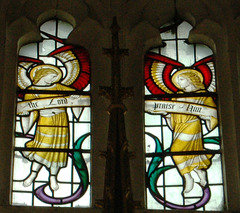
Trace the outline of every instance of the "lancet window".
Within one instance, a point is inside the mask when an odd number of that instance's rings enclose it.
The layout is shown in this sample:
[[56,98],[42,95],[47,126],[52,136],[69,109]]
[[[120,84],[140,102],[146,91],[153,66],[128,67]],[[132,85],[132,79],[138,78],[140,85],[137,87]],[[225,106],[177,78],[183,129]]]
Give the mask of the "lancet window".
[[66,43],[67,38],[73,29],[72,25],[60,20],[55,19],[43,23],[40,27],[40,33],[42,37],[42,41],[28,44],[22,47],[19,52],[19,59],[17,72],[18,84],[17,94],[14,154],[11,200],[12,205],[41,206],[87,207],[91,205],[91,108],[90,60],[87,50],[83,47],[73,45]]
[[145,56],[145,68],[144,72],[145,86],[145,135],[146,169],[147,205],[148,209],[170,209],[189,210],[193,209],[215,211],[224,209],[224,193],[222,170],[222,160],[221,143],[219,131],[218,108],[216,77],[216,72],[214,64],[214,57],[210,48],[201,44],[190,44],[188,41],[188,36],[192,26],[186,22],[182,21],[176,21],[165,25],[160,29],[160,33],[163,43],[161,47],[154,48],[148,51]]

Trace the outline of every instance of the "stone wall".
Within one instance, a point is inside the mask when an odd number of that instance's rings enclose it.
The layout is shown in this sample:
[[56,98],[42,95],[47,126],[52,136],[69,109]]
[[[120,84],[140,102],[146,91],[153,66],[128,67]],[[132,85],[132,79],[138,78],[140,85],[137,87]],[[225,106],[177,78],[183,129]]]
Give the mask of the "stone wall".
[[[0,169],[0,212],[71,212],[102,212],[95,206],[96,200],[103,199],[105,160],[99,158],[100,151],[106,151],[108,127],[108,118],[107,109],[109,102],[99,95],[99,86],[109,86],[111,82],[111,60],[103,54],[103,48],[111,48],[111,37],[110,26],[115,15],[120,27],[119,41],[121,48],[129,49],[129,56],[121,59],[122,77],[122,86],[134,88],[134,96],[124,102],[128,110],[126,114],[126,131],[129,144],[129,151],[136,152],[136,158],[131,161],[131,172],[133,195],[134,201],[140,201],[141,207],[135,212],[155,212],[145,210],[145,179],[143,133],[143,113],[144,106],[143,93],[143,61],[145,52],[150,48],[162,44],[159,35],[159,27],[177,16],[187,21],[194,26],[188,40],[193,43],[202,43],[208,45],[214,52],[217,75],[219,114],[223,147],[226,204],[226,208],[231,212],[240,210],[240,180],[239,175],[240,157],[239,138],[240,140],[239,76],[240,60],[239,56],[240,20],[240,2],[236,0],[121,0],[49,0],[45,1],[35,0],[1,0],[0,5],[1,14],[0,19],[0,71],[1,75],[0,80],[0,142],[1,146],[0,153],[1,164]],[[88,209],[13,207],[9,205],[9,194],[11,186],[11,169],[15,112],[17,54],[20,47],[28,43],[40,40],[38,28],[42,23],[53,18],[58,18],[68,22],[73,25],[74,29],[68,38],[68,42],[77,45],[84,46],[90,54],[92,75],[92,118],[93,122],[92,129],[93,156],[92,163],[92,208]]]

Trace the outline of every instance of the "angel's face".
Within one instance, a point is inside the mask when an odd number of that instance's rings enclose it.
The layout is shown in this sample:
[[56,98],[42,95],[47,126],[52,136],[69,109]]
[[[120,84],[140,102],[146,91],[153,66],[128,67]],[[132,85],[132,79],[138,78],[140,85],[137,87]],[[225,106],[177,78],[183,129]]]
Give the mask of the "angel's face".
[[58,75],[53,73],[51,73],[43,77],[41,78],[43,79],[41,79],[44,84],[46,85],[50,85],[55,82]]
[[186,90],[186,88],[188,88],[191,84],[188,79],[180,75],[178,77],[178,83],[181,88],[181,89]]

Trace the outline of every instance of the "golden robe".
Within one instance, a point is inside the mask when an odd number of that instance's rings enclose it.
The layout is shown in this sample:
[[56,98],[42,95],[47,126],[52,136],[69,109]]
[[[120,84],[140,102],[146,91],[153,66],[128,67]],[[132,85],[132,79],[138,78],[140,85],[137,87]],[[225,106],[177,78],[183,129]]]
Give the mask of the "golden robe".
[[[204,151],[203,141],[202,130],[202,125],[201,121],[199,117],[195,115],[177,114],[170,114],[170,124],[173,131],[173,139],[171,148],[171,152]],[[211,160],[212,155],[200,154],[202,155],[196,154],[191,155],[175,155],[172,157],[181,175],[191,172],[194,168],[201,169],[206,169],[211,165]],[[188,97],[184,98],[177,98],[173,100],[184,102],[189,102],[203,105],[207,106],[216,107],[215,103],[211,97]],[[208,128],[211,130],[217,126],[218,122],[215,117],[211,116],[209,122]]]
[[[69,129],[68,118],[66,108],[54,108],[52,109],[34,111],[35,116],[37,116],[37,124],[34,139],[26,143],[25,146],[28,148],[34,148],[67,149],[69,146]],[[35,161],[49,168],[52,167],[65,167],[67,163],[67,152],[59,152],[56,150],[55,152],[35,151],[24,151],[23,155],[31,161]],[[27,89],[34,90],[45,90],[49,91],[53,90],[58,91],[75,90],[68,87],[64,86],[60,84],[55,84],[48,87],[42,87],[32,86]],[[46,98],[64,96],[59,94],[25,94],[25,100],[29,100],[42,99]]]

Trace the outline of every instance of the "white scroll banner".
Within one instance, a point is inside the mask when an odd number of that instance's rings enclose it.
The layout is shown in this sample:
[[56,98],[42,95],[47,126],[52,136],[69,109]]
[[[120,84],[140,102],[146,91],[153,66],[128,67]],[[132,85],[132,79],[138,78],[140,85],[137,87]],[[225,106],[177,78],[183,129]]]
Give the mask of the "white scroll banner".
[[170,101],[150,100],[146,100],[145,103],[145,111],[152,114],[161,114],[165,112],[168,113],[174,113],[187,114],[191,114],[201,116],[212,116],[216,118],[217,118],[217,112],[216,108],[198,104],[192,103],[181,102],[175,101]]
[[36,110],[52,108],[67,107],[75,107],[90,106],[90,96],[81,95],[77,98],[74,98],[70,96],[60,97],[49,98],[30,100],[26,101],[18,102],[17,107],[17,114],[22,114],[22,113],[31,111]]

